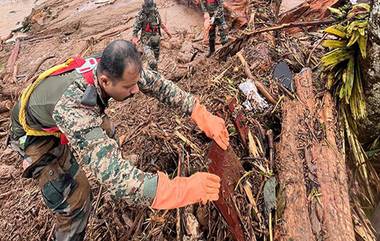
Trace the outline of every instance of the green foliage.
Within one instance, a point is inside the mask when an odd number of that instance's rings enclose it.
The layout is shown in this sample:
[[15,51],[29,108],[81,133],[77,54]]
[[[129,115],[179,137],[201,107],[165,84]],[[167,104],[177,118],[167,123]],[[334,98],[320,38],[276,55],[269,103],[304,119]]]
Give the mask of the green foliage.
[[[331,50],[321,58],[324,72],[327,76],[326,88],[333,90],[342,105],[349,105],[350,112],[346,114],[356,120],[366,117],[366,109],[363,92],[362,77],[362,72],[360,64],[360,59],[366,57],[367,34],[369,10],[369,4],[355,4],[347,13],[340,9],[329,8],[331,12],[339,17],[346,16],[348,19],[339,24],[327,28],[323,31],[336,39],[323,40],[322,45]],[[364,20],[363,13],[366,13]]]
[[368,4],[360,3],[348,7],[347,5],[340,8],[329,8],[333,16],[342,20],[340,23],[327,28],[323,31],[334,39],[328,39],[323,41],[322,45],[330,50],[320,59],[323,67],[323,73],[327,80],[326,87],[333,92],[339,104],[339,110],[341,114],[345,136],[349,145],[348,153],[352,153],[352,156],[359,171],[361,183],[365,187],[369,204],[373,206],[375,197],[371,189],[370,180],[372,175],[369,167],[367,163],[367,157],[357,137],[357,121],[366,117],[366,106],[363,88],[363,76],[361,66],[361,60],[367,58],[367,32],[370,7]]

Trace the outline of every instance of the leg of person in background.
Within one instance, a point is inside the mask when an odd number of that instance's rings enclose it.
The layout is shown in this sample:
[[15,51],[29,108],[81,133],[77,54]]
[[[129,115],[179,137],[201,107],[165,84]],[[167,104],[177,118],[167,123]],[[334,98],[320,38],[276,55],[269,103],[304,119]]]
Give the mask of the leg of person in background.
[[220,16],[219,16],[215,19],[216,23],[218,26],[219,33],[222,45],[224,45],[228,42],[228,38],[227,29],[228,27],[225,21],[224,14],[225,13],[221,13]]
[[209,35],[209,52],[207,56],[205,57],[211,57],[211,56],[215,51],[215,46],[216,32],[216,28],[215,23],[210,26]]
[[157,71],[157,59],[156,59],[154,50],[149,46],[148,45],[144,45],[144,53],[146,57],[148,63],[148,67],[152,70]]
[[152,47],[156,61],[157,64],[156,71],[158,71],[158,67],[160,52],[160,46],[159,44],[156,46]]

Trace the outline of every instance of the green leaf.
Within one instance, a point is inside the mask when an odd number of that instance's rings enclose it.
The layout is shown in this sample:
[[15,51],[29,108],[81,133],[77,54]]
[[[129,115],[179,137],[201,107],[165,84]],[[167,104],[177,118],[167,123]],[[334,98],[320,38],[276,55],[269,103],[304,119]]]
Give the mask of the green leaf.
[[346,80],[347,82],[345,86],[346,86],[346,93],[347,98],[346,100],[348,104],[348,99],[349,99],[351,95],[354,82],[355,76],[355,70],[354,65],[355,61],[353,55],[349,60],[347,65],[346,72]]
[[364,58],[366,58],[366,52],[367,40],[367,36],[360,35],[358,40],[358,44],[360,49],[361,56]]
[[351,35],[355,29],[356,30],[363,28],[366,29],[368,26],[368,20],[354,20],[356,21],[352,21],[348,26],[346,32],[347,35],[351,36]]
[[332,26],[331,26],[325,29],[324,32],[335,36],[338,37],[342,38],[346,38],[346,34],[344,30],[343,29],[344,27],[340,25],[334,25]]
[[330,70],[336,66],[338,64],[350,58],[350,57],[353,53],[353,51],[345,48],[339,48],[331,51],[324,55],[321,59],[322,64],[325,69],[326,70]]
[[365,36],[366,32],[366,28],[359,28],[358,30],[360,35],[363,36]]
[[328,7],[329,11],[334,15],[338,17],[342,17],[345,13],[340,10],[336,8]]
[[352,45],[356,43],[356,42],[359,38],[360,35],[358,31],[357,30],[353,31],[353,32],[349,41],[347,45],[347,47],[351,47]]
[[345,90],[344,86],[342,86],[339,91],[339,99],[343,99],[341,98],[345,97]]
[[335,79],[334,74],[330,72],[327,76],[326,88],[328,89],[332,89],[331,88],[335,82]]
[[347,42],[346,41],[338,40],[325,40],[322,42],[322,46],[328,48],[333,48],[333,49],[337,48],[341,48],[346,46],[347,44]]

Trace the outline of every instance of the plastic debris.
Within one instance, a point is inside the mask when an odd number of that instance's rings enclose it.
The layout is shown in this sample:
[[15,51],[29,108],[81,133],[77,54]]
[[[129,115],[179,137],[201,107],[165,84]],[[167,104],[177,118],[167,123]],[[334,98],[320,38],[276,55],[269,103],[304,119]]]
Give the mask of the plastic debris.
[[258,92],[256,87],[254,83],[250,80],[249,79],[244,82],[238,85],[239,88],[247,98],[248,99],[241,104],[246,108],[246,109],[250,111],[252,110],[259,111],[257,110],[262,110],[268,107],[268,104]]
[[281,85],[287,89],[292,92],[294,92],[294,85],[293,78],[293,74],[288,65],[285,61],[281,61],[276,65],[273,73],[273,77],[279,81]]

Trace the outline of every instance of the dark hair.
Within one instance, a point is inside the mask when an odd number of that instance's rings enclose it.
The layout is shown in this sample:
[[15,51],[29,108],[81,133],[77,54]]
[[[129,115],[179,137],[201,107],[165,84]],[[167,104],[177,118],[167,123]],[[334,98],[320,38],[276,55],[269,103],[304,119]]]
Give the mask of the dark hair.
[[153,0],[144,0],[143,7],[146,8],[152,8],[156,6]]
[[131,42],[124,40],[114,40],[105,48],[103,52],[99,63],[97,69],[98,73],[105,74],[110,77],[112,81],[117,81],[121,79],[123,75],[124,71],[128,66],[132,64],[136,67],[139,72],[141,71],[142,67],[141,57],[135,46]]

